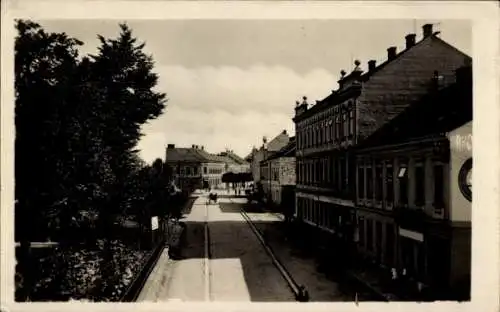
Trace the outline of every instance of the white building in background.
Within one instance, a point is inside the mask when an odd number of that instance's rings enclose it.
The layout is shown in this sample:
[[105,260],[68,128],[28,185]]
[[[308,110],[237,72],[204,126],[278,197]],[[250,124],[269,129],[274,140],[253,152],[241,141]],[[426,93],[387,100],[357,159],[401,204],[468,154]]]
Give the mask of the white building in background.
[[258,149],[253,147],[251,154],[247,156],[246,160],[250,162],[250,169],[252,173],[254,183],[255,182],[260,182],[261,178],[261,167],[260,163],[272,154],[277,152],[286,146],[289,142],[290,138],[286,130],[283,130],[282,132],[270,141],[268,142],[266,137],[263,138],[263,145]]

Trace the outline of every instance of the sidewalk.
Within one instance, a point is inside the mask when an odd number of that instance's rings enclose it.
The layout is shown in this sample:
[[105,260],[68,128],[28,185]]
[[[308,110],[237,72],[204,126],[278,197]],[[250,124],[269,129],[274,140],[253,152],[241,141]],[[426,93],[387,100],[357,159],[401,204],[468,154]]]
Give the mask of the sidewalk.
[[[384,284],[384,278],[386,278],[381,271],[369,268],[360,268],[358,269],[351,269],[347,271],[348,277],[372,293],[376,295],[377,298],[389,301],[398,301],[405,300],[388,289],[389,285]],[[284,216],[280,213],[274,212],[267,208],[263,208],[263,211],[284,222]],[[268,242],[281,254],[283,251],[281,246],[277,246],[276,242]],[[315,272],[309,272],[305,275],[313,276],[319,273]],[[284,233],[277,234],[283,238],[280,239],[288,239],[282,237],[286,234]],[[360,296],[358,300],[364,300]],[[324,298],[323,293],[319,296]],[[278,239],[274,236],[273,240]],[[305,270],[303,266],[301,270]],[[308,266],[315,268],[315,266]],[[305,271],[310,271],[306,269]]]
[[[293,278],[297,284],[304,285],[309,293],[310,298],[309,302],[347,302],[354,301],[356,292],[351,289],[348,285],[342,285],[335,281],[329,278],[324,273],[317,271],[317,262],[314,257],[293,247],[289,239],[284,231],[283,224],[278,217],[276,213],[247,213],[248,215],[276,256]],[[366,292],[358,292],[358,299],[367,301],[371,295]]]

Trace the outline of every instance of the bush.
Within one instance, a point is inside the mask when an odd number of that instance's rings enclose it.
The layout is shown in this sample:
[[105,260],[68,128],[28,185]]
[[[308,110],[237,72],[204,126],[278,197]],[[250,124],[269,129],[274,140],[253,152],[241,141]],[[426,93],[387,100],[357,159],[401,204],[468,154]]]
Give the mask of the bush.
[[[35,272],[30,299],[34,301],[64,301],[72,299],[80,300],[85,299],[92,301],[118,301],[132,282],[135,275],[140,271],[151,251],[134,250],[117,241],[111,241],[111,261],[106,260],[104,253],[104,241],[99,241],[96,249],[80,249],[72,248],[65,250],[58,248],[40,248],[32,254],[32,272]],[[16,278],[16,300],[21,300],[20,295],[25,286],[22,272],[17,267]]]

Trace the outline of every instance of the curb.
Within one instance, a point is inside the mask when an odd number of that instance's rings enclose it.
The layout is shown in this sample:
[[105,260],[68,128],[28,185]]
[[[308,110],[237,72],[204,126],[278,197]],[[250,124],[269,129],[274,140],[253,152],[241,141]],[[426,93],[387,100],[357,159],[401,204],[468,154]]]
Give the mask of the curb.
[[162,253],[165,248],[164,240],[163,239],[153,251],[146,263],[140,271],[134,280],[127,289],[124,294],[119,301],[122,302],[132,302],[136,301],[146,282],[153,269],[158,261]]
[[308,301],[308,298],[304,298],[304,293],[308,293],[304,286],[302,286],[302,292],[301,287],[297,284],[291,275],[277,258],[269,245],[266,243],[261,234],[255,226],[244,210],[241,210],[240,212],[258,239],[261,244],[264,248],[272,260],[273,263],[281,274],[287,283],[294,295],[297,301]]

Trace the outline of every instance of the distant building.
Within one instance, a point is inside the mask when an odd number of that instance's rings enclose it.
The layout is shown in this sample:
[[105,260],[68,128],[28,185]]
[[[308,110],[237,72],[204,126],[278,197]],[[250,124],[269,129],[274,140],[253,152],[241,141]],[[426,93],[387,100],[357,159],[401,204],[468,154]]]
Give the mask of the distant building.
[[295,192],[296,176],[295,172],[296,168],[295,155],[296,146],[295,137],[292,137],[287,145],[261,162],[261,181],[263,185],[264,195],[271,204],[284,208],[289,209],[293,211],[295,204]]
[[239,173],[250,172],[250,162],[240,157],[231,150],[227,150],[224,152],[222,152],[217,155],[221,156],[226,164],[226,167],[225,171],[228,172]]
[[247,158],[250,162],[250,167],[252,174],[254,183],[260,182],[261,179],[260,174],[260,162],[268,157],[273,153],[277,152],[288,144],[290,138],[286,130],[283,131],[269,142],[268,142],[266,137],[263,138],[263,144],[259,149],[255,148],[252,150],[251,155],[247,156]]
[[456,83],[430,93],[421,100],[413,104],[397,117],[369,137],[356,153],[356,207],[358,219],[359,237],[358,251],[381,266],[405,269],[412,279],[430,287],[436,299],[470,299],[471,210],[472,134],[472,76],[470,66],[458,69]]
[[[433,31],[431,24],[423,25],[423,39],[417,43],[415,34],[406,35],[406,48],[398,54],[394,46],[387,49],[387,61],[377,66],[375,61],[368,61],[368,71],[364,73],[359,67],[360,63],[356,60],[354,70],[348,74],[342,70],[338,89],[311,107],[305,98],[301,103],[297,102],[294,119],[296,132],[297,149],[296,154],[297,159],[296,218],[312,226],[308,227],[316,233],[318,242],[325,238],[325,244],[330,244],[328,237],[334,235],[344,250],[337,246],[336,257],[344,257],[352,251],[356,236],[356,157],[353,149],[427,93],[437,84],[444,87],[454,82],[456,69],[471,61],[470,57],[461,52],[441,39]],[[416,128],[425,128],[426,124],[418,124]]]
[[205,151],[203,146],[193,145],[189,148],[181,148],[177,147],[173,144],[168,144],[166,151],[166,163],[172,170],[173,178],[176,185],[186,192],[192,191],[196,189],[200,189],[207,185],[210,187],[218,187],[222,184],[221,177],[225,169],[225,163],[221,161],[215,156]]

